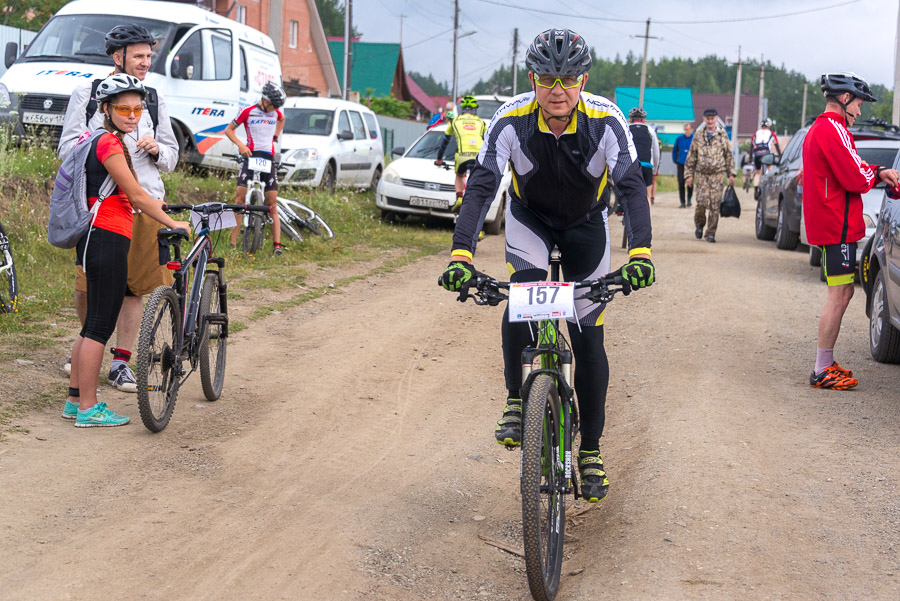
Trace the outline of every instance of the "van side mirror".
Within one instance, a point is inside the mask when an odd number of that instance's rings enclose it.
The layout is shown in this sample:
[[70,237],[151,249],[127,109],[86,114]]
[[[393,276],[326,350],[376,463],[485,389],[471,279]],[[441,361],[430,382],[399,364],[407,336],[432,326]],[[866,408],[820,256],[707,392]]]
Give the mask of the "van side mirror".
[[348,140],[352,140],[354,137],[352,132],[347,130],[342,131],[338,133],[338,138],[341,140],[347,141]]
[[761,163],[767,165],[771,165],[780,163],[780,157],[772,153],[764,155],[761,159]]
[[16,42],[8,42],[5,49],[5,66],[8,68],[16,61],[18,48]]
[[392,149],[392,155],[396,155],[401,156],[405,153],[405,147],[403,147],[397,146]]

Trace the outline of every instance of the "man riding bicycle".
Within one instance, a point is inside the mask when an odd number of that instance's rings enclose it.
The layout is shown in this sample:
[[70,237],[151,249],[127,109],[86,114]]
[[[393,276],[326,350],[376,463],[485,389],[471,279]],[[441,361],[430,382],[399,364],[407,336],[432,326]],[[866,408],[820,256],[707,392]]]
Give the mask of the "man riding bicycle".
[[[654,267],[650,259],[651,231],[649,204],[637,154],[623,114],[610,100],[583,92],[592,60],[584,38],[567,29],[550,29],[535,37],[525,56],[533,91],[514,97],[495,113],[465,190],[465,200],[454,232],[451,261],[439,280],[447,290],[462,290],[474,281],[475,230],[483,207],[493,199],[508,163],[514,177],[506,213],[506,259],[513,283],[542,280],[547,276],[550,252],[555,245],[561,250],[563,275],[569,281],[595,279],[611,271],[607,216],[611,178],[621,191],[619,199],[625,211],[630,260],[620,271],[633,287],[646,287],[654,282]],[[569,335],[577,366],[574,377],[581,418],[581,445],[578,462],[584,499],[594,503],[606,497],[609,483],[599,451],[599,440],[603,432],[609,368],[603,340],[604,304],[576,299],[577,321],[568,322]],[[518,446],[522,441],[521,352],[533,339],[529,323],[511,323],[506,309],[501,328],[508,399],[494,436],[501,445]]]
[[[285,125],[284,116],[280,109],[286,101],[285,91],[270,81],[263,86],[261,98],[258,103],[242,110],[236,118],[227,126],[225,134],[238,148],[243,157],[258,157],[270,160],[270,173],[261,174],[264,185],[264,194],[265,204],[271,208],[273,244],[273,253],[278,256],[282,255],[282,245],[280,241],[280,220],[276,209],[277,191],[277,173],[274,158],[274,144],[278,139]],[[246,159],[239,169],[236,192],[236,204],[244,204],[247,192],[247,183],[252,175]],[[239,125],[245,125],[247,144],[243,143],[237,136],[235,132]],[[239,230],[237,226],[232,229],[231,244],[236,245]]]
[[761,123],[759,129],[755,132],[751,142],[751,150],[753,157],[755,171],[754,178],[755,191],[758,199],[758,189],[760,178],[763,172],[762,158],[766,155],[772,153],[772,145],[779,156],[781,153],[777,136],[775,132],[770,129],[774,122],[769,118],[765,118]]
[[456,175],[455,183],[456,201],[450,209],[454,212],[459,212],[462,202],[467,173],[473,166],[483,143],[486,130],[484,120],[477,116],[478,101],[472,96],[467,94],[461,99],[460,108],[461,114],[448,124],[440,146],[435,164],[439,166],[443,164],[443,157],[451,137],[455,136],[457,145],[456,152],[454,159]]

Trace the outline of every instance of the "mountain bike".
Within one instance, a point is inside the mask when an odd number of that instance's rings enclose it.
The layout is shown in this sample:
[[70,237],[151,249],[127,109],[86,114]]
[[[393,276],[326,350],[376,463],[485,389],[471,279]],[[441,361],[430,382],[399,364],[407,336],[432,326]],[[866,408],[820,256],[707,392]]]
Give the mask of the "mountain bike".
[[[160,263],[173,271],[174,281],[173,286],[159,286],[149,296],[143,314],[138,341],[136,378],[138,406],[143,423],[151,431],[160,432],[167,426],[173,412],[179,389],[195,369],[199,367],[203,392],[207,400],[214,401],[220,397],[224,382],[228,333],[227,288],[224,271],[225,259],[213,256],[210,221],[211,215],[220,217],[225,210],[237,213],[268,213],[268,207],[251,205],[226,205],[218,202],[198,205],[168,205],[165,210],[171,213],[190,210],[200,218],[195,230],[195,242],[186,257],[182,260],[180,242],[189,238],[189,234],[179,229],[159,229]],[[213,229],[229,227],[220,221]],[[189,363],[190,371],[185,369],[184,362]],[[192,283],[188,291],[187,280]]]
[[[560,252],[555,248],[551,253],[550,277],[547,281],[516,284],[498,281],[482,273],[476,275],[473,293],[465,289],[459,293],[461,299],[471,296],[476,304],[494,306],[517,295],[517,309],[510,302],[510,318],[519,321],[537,322],[537,346],[525,348],[522,354],[523,437],[520,480],[526,572],[532,596],[538,601],[552,601],[557,592],[560,580],[565,528],[566,495],[571,494],[575,500],[579,497],[578,469],[573,469],[574,439],[580,427],[572,380],[573,354],[561,331],[559,320],[573,313],[575,298],[609,303],[617,292],[630,293],[630,285],[618,274],[587,281],[560,282]],[[574,297],[575,289],[589,289],[578,297]]]
[[[222,155],[236,161],[240,169],[245,162],[249,161],[248,167],[252,174],[247,183],[247,192],[245,198],[246,206],[262,206],[268,208],[265,204],[265,193],[264,186],[261,180],[261,174],[267,174],[271,172],[271,160],[258,157],[246,157],[242,155]],[[253,254],[262,247],[264,230],[267,219],[263,212],[253,210],[244,213],[242,224],[243,234],[243,251],[248,254]]]
[[9,239],[1,222],[0,225],[0,313],[16,313],[18,310],[18,282]]
[[276,204],[280,220],[281,230],[291,239],[299,242],[303,240],[303,231],[310,232],[325,239],[331,239],[335,237],[333,231],[323,218],[307,205],[297,200],[289,199],[278,196]]

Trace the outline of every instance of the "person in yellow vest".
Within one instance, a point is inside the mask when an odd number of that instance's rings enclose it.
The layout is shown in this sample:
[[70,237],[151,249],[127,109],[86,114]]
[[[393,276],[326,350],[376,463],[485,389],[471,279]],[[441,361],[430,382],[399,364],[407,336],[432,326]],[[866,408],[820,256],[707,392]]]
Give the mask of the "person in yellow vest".
[[476,159],[482,147],[487,127],[484,121],[476,114],[478,106],[477,100],[472,95],[465,95],[460,102],[460,114],[447,127],[435,161],[435,165],[443,165],[443,157],[451,137],[455,136],[457,148],[454,160],[456,175],[455,186],[456,200],[451,210],[458,213],[461,207],[467,172],[474,167]]

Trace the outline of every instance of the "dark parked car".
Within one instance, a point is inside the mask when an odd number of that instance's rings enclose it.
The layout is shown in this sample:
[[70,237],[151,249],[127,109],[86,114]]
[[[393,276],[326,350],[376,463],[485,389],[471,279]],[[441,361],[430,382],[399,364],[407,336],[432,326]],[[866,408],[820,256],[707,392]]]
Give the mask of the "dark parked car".
[[[757,238],[763,240],[775,240],[779,249],[794,250],[801,241],[805,243],[805,234],[802,227],[802,145],[809,128],[808,126],[796,131],[781,156],[767,155],[762,159],[765,164],[771,165],[760,181],[760,198],[757,205],[755,226]],[[854,125],[849,131],[854,137],[860,158],[871,164],[892,165],[900,150],[900,128],[877,120],[868,120]],[[876,188],[863,196],[864,210],[868,237],[875,223],[884,185],[880,183]],[[810,262],[815,266],[820,266],[820,258],[814,249],[810,250]],[[860,254],[868,238],[864,238],[859,244]]]
[[[861,269],[862,286],[866,294],[866,313],[870,320],[869,341],[871,354],[876,361],[888,363],[900,363],[900,200],[891,199],[887,194],[883,194],[883,201],[874,233],[865,247]],[[896,170],[900,166],[900,156],[892,164]]]

